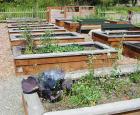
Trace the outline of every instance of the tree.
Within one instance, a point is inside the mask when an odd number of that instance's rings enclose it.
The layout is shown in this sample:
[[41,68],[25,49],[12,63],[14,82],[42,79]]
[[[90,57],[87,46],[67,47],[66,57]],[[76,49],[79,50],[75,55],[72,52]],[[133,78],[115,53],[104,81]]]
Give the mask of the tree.
[[135,6],[137,4],[137,0],[132,0],[132,6]]

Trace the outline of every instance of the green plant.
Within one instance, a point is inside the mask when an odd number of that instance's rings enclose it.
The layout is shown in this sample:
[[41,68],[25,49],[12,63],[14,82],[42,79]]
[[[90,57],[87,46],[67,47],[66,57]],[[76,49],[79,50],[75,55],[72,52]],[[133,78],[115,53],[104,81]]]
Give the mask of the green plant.
[[116,88],[117,83],[116,85],[116,79],[109,76],[105,76],[107,77],[101,78],[98,80],[101,82],[99,82],[103,90],[103,92],[104,90],[106,94],[110,94],[113,93],[113,92]]
[[96,59],[96,57],[92,55],[88,55],[88,63],[87,61],[89,73],[91,76],[94,76],[94,59]]
[[130,75],[129,79],[134,83],[140,83],[140,72],[137,71],[137,72],[130,74]]
[[76,106],[82,106],[95,105],[101,97],[100,89],[101,88],[97,87],[96,81],[93,79],[93,75],[89,74],[88,75],[82,78],[76,83],[73,85],[72,90],[72,94],[69,98],[69,103],[70,103]]
[[30,30],[28,27],[25,27],[25,30],[23,32],[23,37],[24,37],[26,41],[25,45],[25,49],[24,54],[33,54],[34,52],[34,48],[35,48],[34,44]]
[[41,43],[45,48],[45,46],[48,47],[53,44],[54,39],[55,40],[53,36],[53,31],[49,30],[47,30],[46,29],[45,34],[42,35],[41,39]]
[[108,76],[103,77],[105,78],[100,78],[99,80],[99,84],[100,84],[103,91],[108,96],[115,95],[116,96],[120,96],[127,95],[128,91],[129,93],[130,87],[131,86],[129,81],[121,78],[114,77]]
[[117,49],[117,53],[118,51],[117,55],[117,59],[114,61],[113,66],[111,72],[111,77],[119,77],[120,76],[120,72],[121,72],[118,66],[117,62],[118,60],[122,60],[123,58],[122,51],[123,53],[123,42],[125,39],[125,33],[122,32],[123,37],[122,38],[120,41],[119,45]]
[[37,53],[52,53],[65,52],[81,51],[84,50],[84,47],[79,45],[73,44],[65,46],[60,46],[56,44],[51,44],[53,45],[44,46],[36,48],[35,51]]

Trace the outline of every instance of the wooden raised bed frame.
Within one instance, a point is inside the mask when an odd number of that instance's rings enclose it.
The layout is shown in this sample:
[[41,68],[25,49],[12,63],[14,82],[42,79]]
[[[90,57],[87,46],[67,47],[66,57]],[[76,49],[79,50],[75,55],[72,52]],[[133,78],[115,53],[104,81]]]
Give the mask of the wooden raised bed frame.
[[85,107],[73,109],[64,110],[48,112],[45,112],[45,110],[37,93],[33,93],[35,94],[22,94],[22,100],[24,108],[25,113],[27,113],[24,115],[86,115],[84,114],[93,115],[140,115],[140,98],[128,100],[121,101],[109,103],[103,104],[98,105],[89,107]]
[[55,23],[57,26],[64,27],[65,25],[65,23],[63,22],[68,21],[72,21],[72,19],[55,19]]
[[[54,34],[59,34],[57,35],[61,34],[65,34],[63,35],[67,34],[71,34],[75,36],[69,36],[61,37],[57,36],[59,37],[54,37],[54,42],[61,43],[71,43],[80,42],[84,42],[84,37],[79,34],[75,32],[57,32],[59,33],[55,32]],[[10,37],[11,45],[14,46],[20,46],[25,45],[26,42],[24,38],[20,37],[22,38],[16,38],[16,36],[22,36],[22,34],[11,34]],[[35,39],[34,37],[34,44],[37,45],[41,45],[41,42],[40,37],[36,37]],[[31,34],[34,35],[42,35],[44,34],[40,34],[36,33],[37,34]]]
[[[94,32],[92,33],[92,37],[93,41],[97,41],[111,46],[114,47],[118,48],[120,44],[120,43],[122,40],[125,41],[140,41],[140,34],[138,35],[127,35],[121,36],[117,35],[117,33],[122,33],[123,31],[117,31],[119,32],[115,31],[111,31],[113,32],[109,31],[107,32]],[[124,31],[125,34],[126,33],[130,33],[130,34],[134,32],[139,33],[140,33],[140,31]],[[116,36],[114,35],[115,36],[110,36],[109,33],[116,33]]]
[[79,29],[80,33],[82,30],[87,31],[98,29],[101,29],[101,25],[106,22],[105,21],[104,19],[82,19],[78,21],[80,26],[79,25]]
[[64,28],[69,31],[74,32],[78,32],[79,30],[79,26],[80,28],[79,22],[67,21],[65,21],[64,24]]
[[[54,27],[46,27],[46,29],[35,29],[29,30],[33,33],[37,33],[44,32],[47,30],[50,30],[54,32],[65,32],[66,30],[64,28],[56,26],[52,26]],[[17,28],[14,29],[18,29],[16,30],[13,29],[15,28],[10,28],[9,30],[9,34],[14,34],[23,33],[24,31],[25,30],[20,30]]]
[[129,22],[127,21],[113,20],[105,20],[108,22],[112,24],[129,24]]
[[[91,44],[96,45],[103,48],[103,49],[92,50],[88,50],[73,52],[54,53],[39,54],[35,54],[23,55],[22,56],[20,47],[13,47],[13,51],[15,67],[16,75],[27,75],[39,73],[48,69],[54,68],[58,67],[63,69],[65,71],[73,71],[77,70],[88,69],[88,65],[87,63],[89,60],[89,55],[92,55],[96,58],[92,59],[94,60],[94,68],[96,68],[112,66],[113,63],[117,56],[117,54],[116,50],[104,44],[97,42],[90,43],[88,42],[84,42],[82,43],[77,43],[82,45],[83,44],[87,45]],[[110,54],[110,56],[107,55]],[[68,44],[70,44],[69,42]]]
[[101,26],[102,31],[110,31],[114,30],[114,31],[119,30],[123,31],[121,30],[135,31],[139,31],[140,29],[140,27],[138,27],[132,24],[121,24],[107,23],[103,23]]
[[140,47],[136,46],[135,43],[139,43],[140,45],[140,41],[127,41],[129,42],[124,42],[123,45],[123,54],[126,56],[133,58],[140,59]]
[[7,17],[6,22],[9,23],[20,23],[24,22],[28,23],[35,22],[41,22],[39,21],[43,22],[47,22],[46,21],[45,19],[41,19],[41,20],[38,18],[10,18],[8,19]]
[[51,27],[52,25],[52,27],[56,25],[52,24],[45,22],[47,23],[33,23],[23,24],[19,24],[13,23],[15,24],[11,23],[13,24],[7,24],[8,29],[9,28],[13,28],[26,27],[28,25],[30,27],[37,27],[35,28],[40,27]]

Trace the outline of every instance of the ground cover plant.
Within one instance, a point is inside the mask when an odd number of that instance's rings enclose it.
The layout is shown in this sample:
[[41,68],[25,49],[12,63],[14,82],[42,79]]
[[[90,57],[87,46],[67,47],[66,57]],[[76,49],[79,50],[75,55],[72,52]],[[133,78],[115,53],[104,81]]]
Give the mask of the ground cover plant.
[[81,77],[81,79],[75,81],[72,87],[71,93],[70,94],[66,94],[64,90],[64,93],[61,101],[53,103],[45,102],[43,104],[47,111],[50,111],[68,109],[81,107],[90,106],[95,106],[95,105],[109,102],[113,102],[122,100],[126,100],[140,97],[140,72],[137,71],[137,72],[131,74],[119,76],[120,77],[112,75],[96,77],[92,74],[91,73],[86,75],[86,76]]

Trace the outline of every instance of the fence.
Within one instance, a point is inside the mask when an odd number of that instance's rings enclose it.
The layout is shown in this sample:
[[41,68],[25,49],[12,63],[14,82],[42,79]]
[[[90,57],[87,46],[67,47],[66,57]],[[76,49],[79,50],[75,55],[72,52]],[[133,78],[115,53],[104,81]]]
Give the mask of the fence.
[[[6,20],[6,18],[23,18],[27,17],[31,18],[34,17],[34,13],[36,13],[32,10],[34,9],[27,9],[23,11],[21,10],[8,10],[4,12],[0,12],[0,22],[2,22]],[[127,14],[123,14],[114,12],[100,12],[102,11],[99,12],[100,16],[101,16],[105,17],[109,19],[125,19],[123,20],[127,19]],[[135,24],[140,24],[140,12],[134,12],[133,14],[132,23]],[[42,9],[39,9],[37,12],[37,17],[39,17],[41,19],[46,19],[47,17],[47,11]]]
[[[0,12],[0,22],[2,22],[6,20],[6,18],[23,18],[27,17],[31,18],[34,17],[35,13],[33,10],[26,10],[24,11],[10,11]],[[36,16],[40,18],[41,19],[46,19],[46,17],[47,11],[45,10],[40,10],[36,12]]]
[[[128,20],[128,14],[119,13],[115,12],[100,12],[100,16],[103,17],[107,18],[108,19],[114,20],[117,19],[124,20]],[[132,20],[132,24],[140,24],[140,12],[133,12]]]

